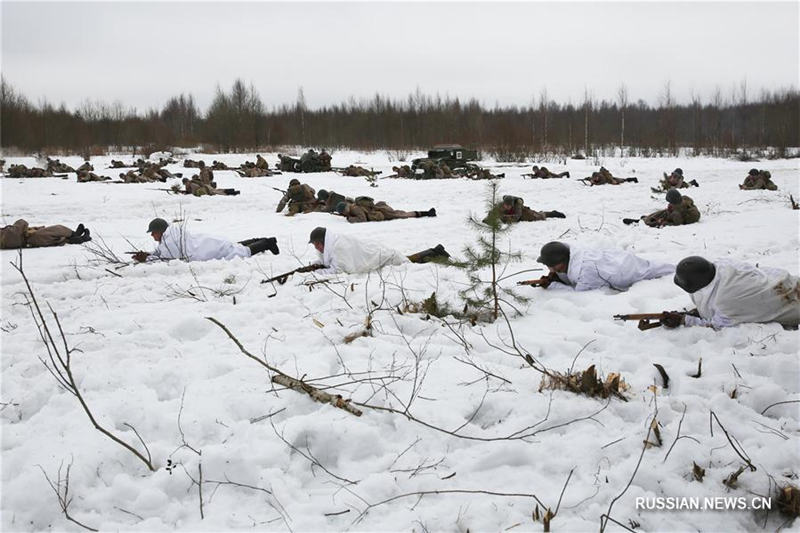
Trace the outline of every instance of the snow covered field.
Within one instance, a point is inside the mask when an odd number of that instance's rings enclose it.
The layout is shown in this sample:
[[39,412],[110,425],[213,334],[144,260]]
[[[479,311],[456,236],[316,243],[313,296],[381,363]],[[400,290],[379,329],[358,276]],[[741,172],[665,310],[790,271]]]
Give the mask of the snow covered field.
[[[152,217],[185,218],[193,231],[235,239],[276,235],[282,252],[243,260],[115,266],[96,263],[82,245],[24,250],[24,268],[38,298],[57,311],[73,353],[75,379],[99,423],[141,450],[133,426],[150,449],[156,472],[95,430],[75,398],[62,390],[36,357],[46,356],[25,301],[23,280],[10,265],[17,252],[2,251],[2,527],[3,531],[81,530],[64,517],[42,471],[53,479],[71,463],[69,516],[97,530],[180,531],[260,530],[479,531],[542,531],[532,516],[538,500],[558,513],[550,525],[554,531],[596,531],[613,500],[625,489],[637,464],[654,412],[663,444],[647,448],[629,490],[612,505],[611,518],[642,531],[740,531],[779,528],[786,518],[749,509],[752,497],[773,495],[775,483],[796,482],[800,471],[800,411],[799,404],[768,405],[800,398],[799,334],[776,325],[749,324],[721,331],[702,328],[638,330],[634,322],[613,321],[612,314],[682,309],[692,302],[668,277],[639,283],[627,292],[518,289],[532,299],[510,323],[517,343],[551,370],[583,369],[594,363],[601,374],[619,372],[629,387],[626,401],[597,399],[562,391],[539,390],[541,376],[507,350],[512,336],[504,323],[462,328],[463,342],[439,320],[389,311],[407,300],[419,302],[433,292],[457,308],[466,274],[454,268],[410,264],[369,275],[341,276],[329,284],[303,285],[313,275],[294,275],[286,285],[261,285],[259,280],[317,260],[317,252],[307,243],[309,231],[319,225],[384,243],[407,254],[442,243],[455,257],[477,238],[464,222],[470,213],[484,213],[485,181],[380,179],[374,189],[363,179],[328,173],[244,179],[232,172],[214,172],[219,186],[242,190],[236,197],[186,197],[153,190],[170,184],[77,184],[74,178],[2,179],[2,224],[25,218],[33,225],[83,223],[117,252],[155,247],[145,228]],[[552,171],[570,170],[573,179],[531,180],[519,177],[531,167],[482,162],[507,177],[500,181],[501,194],[519,195],[534,209],[563,211],[568,218],[517,224],[506,244],[526,257],[506,272],[535,268],[539,247],[550,240],[627,249],[648,258],[676,263],[685,256],[727,257],[798,272],[798,211],[790,210],[788,194],[798,198],[798,159],[749,163],[701,158],[609,159],[598,161],[618,177],[637,176],[640,183],[589,188],[576,181],[599,167],[591,160],[546,164]],[[319,213],[289,217],[274,213],[280,192],[294,176],[316,188],[384,200],[397,209],[437,209],[438,217],[351,225],[341,218]],[[659,230],[620,222],[664,207],[664,196],[651,193],[662,173],[678,166],[701,187],[685,190],[701,209],[700,223]],[[221,329],[203,317],[216,317],[250,352],[292,376],[329,385],[353,401],[400,410],[400,414],[366,408],[361,418],[272,384],[264,368],[244,355]],[[746,497],[748,510],[637,510],[637,497]],[[333,166],[356,164],[392,173],[388,154],[335,151]],[[741,473],[737,489],[721,483],[743,463],[718,425],[708,427],[711,410],[758,470]],[[752,166],[770,170],[779,191],[739,191],[738,186]],[[220,160],[234,166],[255,155],[191,155],[191,159]],[[344,337],[361,329],[371,310],[374,334],[345,344]],[[96,173],[116,177],[120,170],[105,169],[112,157],[92,158]],[[666,389],[652,363],[662,364],[671,379]],[[508,278],[506,285],[543,275],[535,271]],[[693,462],[706,470],[703,482],[692,480]],[[35,164],[33,158],[7,158],[7,163]],[[202,465],[202,512],[196,483]],[[194,170],[171,164],[169,170],[191,175]],[[702,357],[702,376],[692,378]],[[78,167],[78,157],[60,160]],[[273,166],[277,154],[263,154]]]

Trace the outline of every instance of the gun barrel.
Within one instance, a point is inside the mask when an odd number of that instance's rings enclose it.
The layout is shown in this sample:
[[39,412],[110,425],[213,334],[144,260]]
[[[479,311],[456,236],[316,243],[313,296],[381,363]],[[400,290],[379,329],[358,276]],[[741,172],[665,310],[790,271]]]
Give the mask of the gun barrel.
[[649,320],[664,319],[664,313],[640,313],[638,314],[620,314],[614,315],[614,319],[626,321],[629,320]]

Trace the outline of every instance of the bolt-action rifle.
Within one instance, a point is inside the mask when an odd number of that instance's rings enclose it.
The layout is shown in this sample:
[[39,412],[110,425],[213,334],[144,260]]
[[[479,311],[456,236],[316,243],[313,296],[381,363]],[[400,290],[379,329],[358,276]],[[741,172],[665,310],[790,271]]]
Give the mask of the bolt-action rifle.
[[524,285],[528,286],[546,288],[553,282],[561,282],[560,278],[558,277],[556,273],[551,273],[541,277],[541,278],[517,282],[517,285]]
[[614,315],[614,319],[626,321],[633,320],[638,320],[637,328],[643,331],[659,327],[664,325],[664,320],[671,315],[673,316],[678,315],[684,317],[689,314],[694,316],[698,316],[695,311],[688,312],[686,311],[671,311],[673,312],[650,313],[628,314],[622,314]]
[[285,284],[290,276],[296,273],[303,273],[310,272],[321,269],[325,268],[325,265],[321,264],[311,264],[293,270],[261,281],[262,284],[274,282],[276,281],[280,284]]

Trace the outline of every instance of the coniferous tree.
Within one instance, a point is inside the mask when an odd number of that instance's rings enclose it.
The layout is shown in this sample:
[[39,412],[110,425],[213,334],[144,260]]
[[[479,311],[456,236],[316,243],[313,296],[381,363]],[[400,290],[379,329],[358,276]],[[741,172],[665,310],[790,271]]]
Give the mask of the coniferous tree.
[[478,233],[477,243],[464,249],[465,261],[456,264],[466,270],[470,285],[459,293],[465,304],[465,314],[476,316],[480,320],[495,321],[501,315],[501,304],[505,303],[513,308],[511,301],[518,303],[525,303],[526,299],[516,294],[510,289],[499,286],[504,272],[510,263],[523,260],[520,252],[501,251],[506,247],[505,236],[511,228],[502,221],[499,208],[498,183],[492,180],[487,187],[487,199],[486,204],[488,215],[482,222],[473,216],[468,219],[468,225]]

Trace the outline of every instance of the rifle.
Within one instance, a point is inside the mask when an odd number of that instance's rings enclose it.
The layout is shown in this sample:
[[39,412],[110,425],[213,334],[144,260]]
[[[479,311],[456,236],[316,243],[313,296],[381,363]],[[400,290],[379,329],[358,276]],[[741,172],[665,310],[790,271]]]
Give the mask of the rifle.
[[638,320],[637,328],[643,331],[659,327],[663,325],[663,321],[669,314],[677,314],[684,316],[691,313],[685,311],[679,312],[675,311],[673,312],[650,313],[630,314],[624,314],[614,315],[614,319],[626,321],[631,320]]
[[283,190],[276,187],[272,187],[272,189],[273,189],[284,194],[284,195],[288,192],[285,190]]
[[578,181],[582,182],[584,186],[593,186],[593,183],[591,183],[591,177],[585,177],[587,178],[582,178],[578,180]]
[[310,272],[321,269],[325,268],[325,265],[321,264],[310,264],[279,275],[271,278],[262,280],[260,284],[270,283],[276,281],[280,284],[285,284],[290,276],[296,273],[303,273]]
[[149,252],[139,251],[126,251],[124,254],[131,255],[134,260],[138,262],[145,262],[151,254]]
[[523,286],[527,286],[547,288],[552,282],[556,281],[561,282],[556,273],[551,273],[538,279],[526,280],[517,282],[517,285]]

